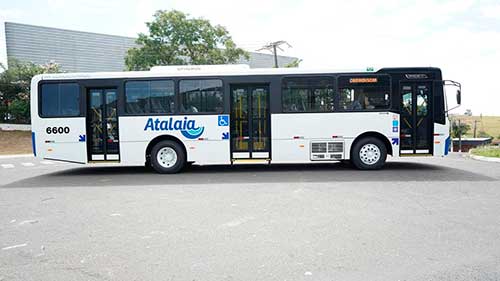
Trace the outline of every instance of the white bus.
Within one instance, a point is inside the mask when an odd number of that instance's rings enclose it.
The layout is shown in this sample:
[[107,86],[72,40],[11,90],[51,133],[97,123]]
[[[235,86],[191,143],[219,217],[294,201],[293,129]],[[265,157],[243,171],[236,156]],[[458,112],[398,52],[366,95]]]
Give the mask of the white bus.
[[50,74],[36,75],[31,83],[31,111],[33,150],[36,157],[84,164],[101,163],[113,163],[129,166],[148,165],[160,173],[176,173],[188,164],[216,165],[335,162],[348,160],[359,169],[379,169],[384,165],[387,156],[446,156],[450,148],[449,124],[444,85],[451,84],[457,87],[457,103],[460,104],[460,84],[452,81],[444,81],[439,68],[385,68],[372,72],[342,72],[296,69],[252,69],[239,65],[224,66],[182,66],[156,67],[149,71],[100,73]]

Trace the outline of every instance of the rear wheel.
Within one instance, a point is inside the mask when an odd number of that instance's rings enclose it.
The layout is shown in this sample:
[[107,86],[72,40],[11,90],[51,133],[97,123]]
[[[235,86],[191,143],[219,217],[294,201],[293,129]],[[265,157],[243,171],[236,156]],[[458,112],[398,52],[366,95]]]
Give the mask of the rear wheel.
[[359,169],[364,170],[373,170],[382,168],[386,161],[387,155],[387,150],[384,144],[380,139],[373,137],[368,137],[360,140],[355,143],[352,150],[351,156],[351,160],[354,166]]
[[151,152],[151,165],[156,172],[161,173],[169,174],[178,172],[185,166],[186,162],[186,156],[180,144],[174,141],[166,140],[158,143],[154,146]]

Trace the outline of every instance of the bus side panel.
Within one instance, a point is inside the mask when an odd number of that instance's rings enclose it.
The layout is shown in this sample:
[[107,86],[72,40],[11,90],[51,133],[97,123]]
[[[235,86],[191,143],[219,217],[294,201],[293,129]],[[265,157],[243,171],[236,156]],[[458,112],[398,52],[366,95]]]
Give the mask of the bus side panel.
[[80,117],[78,118],[40,118],[36,123],[37,130],[35,133],[35,137],[37,140],[37,152],[41,158],[58,160],[81,163],[87,163],[87,154],[85,126],[85,117]]
[[157,137],[164,136],[171,136],[180,140],[186,148],[188,161],[200,164],[230,164],[229,120],[228,115],[174,115],[172,116],[121,116],[119,121],[120,127],[120,155],[121,163],[127,165],[143,165],[145,161],[146,150],[150,142]]
[[34,143],[33,148],[38,158],[81,163],[87,163],[87,151],[85,135],[86,135],[86,123],[84,117],[56,118],[40,118],[38,111],[38,84],[42,76],[36,76],[32,79],[31,88],[31,115],[32,137]]
[[450,129],[450,124],[448,118],[446,118],[446,122],[444,125],[436,123],[434,123],[434,131],[433,152],[433,156],[444,156],[448,155],[448,151],[451,146]]
[[311,142],[315,141],[324,142],[342,142],[344,146],[343,159],[349,159],[351,146],[356,137],[366,132],[377,132],[382,134],[391,142],[394,156],[399,156],[399,127],[394,130],[395,124],[399,124],[399,115],[394,113],[386,112],[356,112],[352,113],[302,113],[294,114],[290,113],[282,114],[272,114],[271,118],[272,126],[272,163],[297,163],[320,162],[311,160]]

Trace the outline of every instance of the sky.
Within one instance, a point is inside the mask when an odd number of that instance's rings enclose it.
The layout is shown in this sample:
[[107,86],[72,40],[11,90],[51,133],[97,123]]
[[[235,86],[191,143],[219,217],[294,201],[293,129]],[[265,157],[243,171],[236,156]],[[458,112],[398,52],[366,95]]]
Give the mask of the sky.
[[[406,1],[398,0],[351,0],[347,1],[325,0],[293,0],[289,1],[261,0],[246,1],[230,0],[193,1],[189,0],[87,0],[83,1],[53,0],[0,0],[0,61],[5,62],[5,40],[3,22],[7,21],[53,27],[134,37],[140,32],[148,32],[144,22],[152,21],[154,11],[175,9],[188,13],[194,17],[202,17],[227,28],[237,45],[249,51],[254,51],[270,41],[285,40],[291,44],[291,48],[284,47],[283,55],[295,56],[302,59],[301,68],[357,69],[392,67],[431,66],[442,68],[444,79],[452,79],[462,83],[462,107],[452,112],[461,113],[470,108],[474,115],[500,115],[500,87],[494,83],[499,81],[500,55],[500,0],[460,0],[447,1],[429,0]],[[454,94],[450,90],[448,99],[450,106],[454,105]]]

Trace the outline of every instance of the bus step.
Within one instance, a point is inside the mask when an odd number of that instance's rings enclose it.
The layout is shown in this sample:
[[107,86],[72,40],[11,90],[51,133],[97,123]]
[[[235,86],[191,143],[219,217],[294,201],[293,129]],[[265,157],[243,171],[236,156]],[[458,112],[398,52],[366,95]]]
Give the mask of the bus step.
[[269,164],[270,160],[271,159],[232,159],[232,163],[235,164]]

